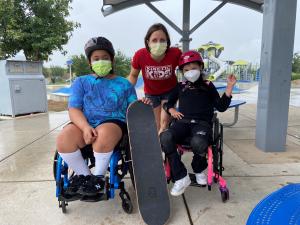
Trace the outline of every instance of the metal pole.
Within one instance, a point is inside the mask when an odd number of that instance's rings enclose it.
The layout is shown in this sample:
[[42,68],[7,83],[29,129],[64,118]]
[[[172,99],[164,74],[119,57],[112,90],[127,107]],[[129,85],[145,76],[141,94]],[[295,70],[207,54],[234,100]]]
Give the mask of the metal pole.
[[159,16],[166,22],[176,31],[181,35],[182,35],[182,30],[174,23],[159,10],[152,4],[149,2],[145,2],[146,5]]
[[185,52],[189,50],[189,44],[192,39],[190,39],[190,0],[183,0],[183,18],[182,33],[182,37],[180,41],[182,42],[182,48],[183,52]]
[[70,87],[72,84],[72,76],[71,67],[72,65],[70,63],[69,67],[70,79]]
[[212,11],[206,16],[197,24],[191,29],[190,34],[191,34],[195,31],[210,18],[224,6],[229,1],[227,0],[225,1],[224,1],[221,3]]

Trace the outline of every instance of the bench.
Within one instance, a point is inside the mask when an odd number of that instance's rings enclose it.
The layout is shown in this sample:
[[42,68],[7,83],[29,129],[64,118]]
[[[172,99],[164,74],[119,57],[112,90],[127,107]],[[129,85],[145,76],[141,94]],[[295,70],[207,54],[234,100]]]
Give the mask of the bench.
[[[232,100],[230,105],[229,108],[235,108],[234,115],[234,117],[233,122],[229,123],[223,123],[223,126],[228,127],[230,127],[236,124],[238,120],[239,108],[239,106],[245,104],[246,102],[247,101],[239,100]],[[215,86],[219,93],[220,92],[225,91],[226,87],[227,86],[222,84],[216,83],[215,82]],[[239,93],[242,91],[240,89],[236,88],[237,89],[232,91],[234,92]]]
[[246,101],[240,100],[232,100],[230,104],[229,108],[235,108],[234,115],[234,117],[233,122],[229,123],[223,123],[223,126],[228,127],[230,127],[236,124],[238,120],[239,109],[239,105],[240,106],[246,103]]

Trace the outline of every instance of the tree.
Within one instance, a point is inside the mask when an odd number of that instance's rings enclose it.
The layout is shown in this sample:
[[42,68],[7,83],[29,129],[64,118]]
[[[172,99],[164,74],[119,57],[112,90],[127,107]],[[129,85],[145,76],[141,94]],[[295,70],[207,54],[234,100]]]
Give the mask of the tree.
[[60,50],[63,54],[67,53],[63,49],[63,45],[66,45],[74,29],[80,26],[80,24],[64,19],[69,16],[70,5],[73,0],[0,0],[0,58],[7,58],[15,55],[23,49],[26,59],[31,60],[48,60],[50,55],[56,50]]
[[[114,71],[117,75],[125,77],[129,74],[131,67],[131,59],[124,54],[120,51],[117,51],[114,60],[115,60],[114,65]],[[86,55],[81,54],[80,56],[76,55],[72,56],[72,60],[73,62],[72,66],[72,70],[76,75],[77,76],[85,75],[91,73],[90,64],[89,66],[88,61],[85,56]]]
[[114,71],[117,75],[125,77],[128,76],[131,69],[131,59],[124,54],[120,51],[118,50],[115,56],[115,71]]
[[79,76],[89,74],[91,73],[90,67],[88,63],[87,58],[86,59],[85,55],[81,54],[82,55],[76,55],[72,56],[72,62],[73,60],[72,68],[72,72],[75,73],[76,76]]
[[292,72],[296,73],[300,73],[300,55],[299,53],[295,53],[293,57],[292,64]]
[[55,84],[57,81],[62,79],[64,75],[68,74],[67,73],[67,69],[64,68],[59,66],[50,66],[50,68],[44,67],[43,68],[43,74],[45,77],[46,78],[50,78],[52,83]]
[[42,72],[45,78],[51,77],[51,69],[49,68],[43,67],[42,70]]

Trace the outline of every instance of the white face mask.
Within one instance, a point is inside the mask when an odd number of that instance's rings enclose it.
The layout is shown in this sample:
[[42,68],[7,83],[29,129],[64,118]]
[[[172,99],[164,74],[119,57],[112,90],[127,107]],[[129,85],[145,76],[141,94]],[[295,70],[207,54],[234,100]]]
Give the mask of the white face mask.
[[190,70],[184,73],[184,77],[189,81],[193,83],[198,80],[198,79],[200,76],[200,71],[198,70]]

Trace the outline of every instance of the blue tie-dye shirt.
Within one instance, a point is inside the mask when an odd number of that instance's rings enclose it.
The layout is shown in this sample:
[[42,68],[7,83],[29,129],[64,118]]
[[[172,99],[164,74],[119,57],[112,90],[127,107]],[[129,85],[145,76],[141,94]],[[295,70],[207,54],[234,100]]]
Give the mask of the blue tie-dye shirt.
[[134,88],[128,80],[124,78],[117,76],[111,79],[105,78],[100,78],[96,79],[93,75],[86,75],[77,78],[74,82],[71,88],[71,95],[69,99],[68,107],[81,109],[87,120],[90,125],[95,128],[104,121],[114,119],[126,122],[126,112],[129,105],[131,103],[137,99],[136,92]]

